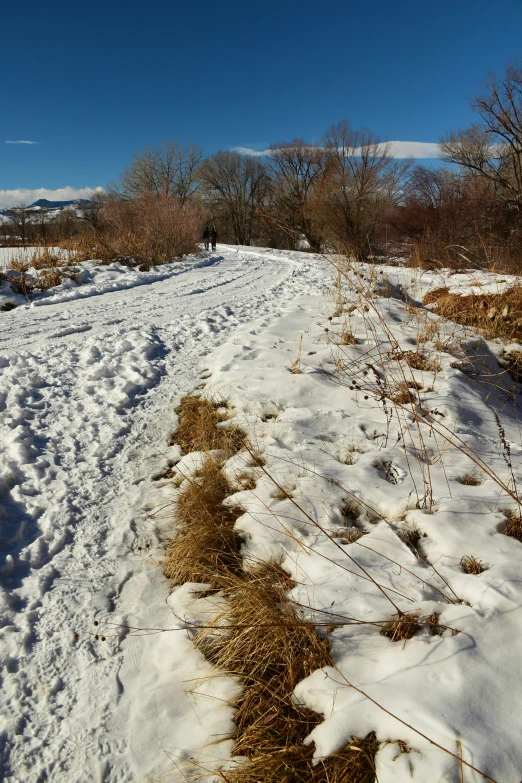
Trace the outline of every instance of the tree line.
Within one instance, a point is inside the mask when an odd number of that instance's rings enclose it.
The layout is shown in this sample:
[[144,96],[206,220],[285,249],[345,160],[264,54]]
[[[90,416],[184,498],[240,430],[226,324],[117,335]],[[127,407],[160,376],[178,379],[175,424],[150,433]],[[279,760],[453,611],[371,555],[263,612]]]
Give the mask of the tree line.
[[[450,132],[440,140],[440,161],[434,166],[414,165],[414,161],[395,159],[392,147],[365,129],[354,129],[348,121],[337,123],[313,144],[298,138],[273,144],[265,154],[255,156],[227,150],[205,157],[200,146],[172,141],[137,155],[105,196],[97,196],[81,220],[67,219],[66,232],[97,238],[97,252],[157,261],[194,250],[205,225],[216,228],[220,243],[341,252],[360,260],[394,253],[407,254],[418,262],[482,266],[503,265],[518,269],[522,255],[522,66],[512,63],[501,77],[491,76],[482,91],[471,104],[477,119],[469,128]],[[31,231],[53,232],[41,223],[32,225]]]

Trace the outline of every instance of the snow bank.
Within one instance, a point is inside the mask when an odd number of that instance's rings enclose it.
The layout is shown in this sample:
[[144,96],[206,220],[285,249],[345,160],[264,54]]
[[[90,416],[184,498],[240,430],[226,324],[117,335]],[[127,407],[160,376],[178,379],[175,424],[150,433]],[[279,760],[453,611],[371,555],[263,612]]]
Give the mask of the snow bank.
[[[280,309],[276,319],[260,318],[239,329],[204,360],[209,392],[227,397],[234,408],[234,421],[243,426],[266,462],[266,469],[292,498],[281,499],[273,482],[258,474],[256,489],[240,492],[228,500],[246,510],[235,526],[245,535],[245,559],[280,559],[297,581],[291,597],[308,607],[311,620],[341,625],[330,633],[335,668],[317,672],[296,687],[296,699],[324,715],[324,722],[309,735],[317,757],[333,753],[352,738],[375,730],[384,745],[376,757],[379,783],[461,781],[459,756],[463,757],[465,780],[483,780],[468,764],[499,781],[518,781],[522,767],[520,709],[520,640],[522,633],[522,590],[519,577],[522,543],[502,534],[513,500],[479,469],[477,484],[461,482],[475,467],[468,455],[475,452],[509,488],[522,480],[522,454],[519,419],[520,396],[512,397],[513,382],[501,375],[491,383],[492,373],[503,373],[495,358],[502,346],[467,338],[468,331],[411,308],[405,300],[391,296],[374,299],[376,309],[364,308],[350,289],[344,315],[330,318],[338,305],[320,296],[300,296]],[[409,370],[419,390],[418,406],[440,432],[423,427],[424,443],[410,407],[392,415],[375,394],[352,386],[381,361],[386,350],[414,351],[423,318],[438,323],[438,343],[427,340],[423,350],[437,365],[434,370]],[[399,611],[438,619],[440,634],[431,635],[429,623],[406,642],[393,642],[379,631]],[[422,291],[440,284],[440,275],[391,268],[382,270],[403,293]],[[467,274],[443,277],[457,291],[467,293],[473,281]],[[476,575],[463,572],[462,558],[473,555],[487,569]],[[358,343],[339,347],[340,333],[348,324]],[[404,540],[418,530],[420,557]],[[239,472],[239,454],[225,466],[231,477]],[[499,425],[504,429],[513,475],[500,441]],[[374,269],[359,264],[353,286]],[[458,437],[465,446],[460,450],[450,444]],[[407,754],[395,743],[400,740],[411,748]],[[351,539],[354,524],[361,538]],[[345,369],[339,376],[339,357]]]

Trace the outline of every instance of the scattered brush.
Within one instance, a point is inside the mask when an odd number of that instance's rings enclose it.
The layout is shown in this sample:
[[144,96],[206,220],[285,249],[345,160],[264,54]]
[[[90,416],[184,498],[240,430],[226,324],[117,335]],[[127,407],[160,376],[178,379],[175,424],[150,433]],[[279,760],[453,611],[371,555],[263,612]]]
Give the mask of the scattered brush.
[[186,395],[181,400],[176,412],[179,417],[179,427],[172,441],[178,443],[186,453],[193,451],[208,451],[214,449],[221,449],[233,454],[237,453],[244,446],[245,434],[238,426],[225,427],[219,426],[228,421],[229,415],[221,410],[225,406],[223,402],[214,401],[193,395]]
[[393,642],[401,641],[405,641],[413,637],[420,629],[419,618],[417,613],[402,613],[394,616],[391,620],[384,623],[381,629],[380,633],[388,638]]
[[472,556],[465,556],[461,558],[460,564],[464,572],[467,574],[477,575],[487,570],[485,566],[482,565],[482,561],[477,560]]
[[358,343],[357,339],[351,331],[346,327],[342,330],[339,341],[339,345],[347,346],[350,345],[354,345]]
[[469,486],[478,486],[484,483],[483,478],[476,473],[473,469],[470,473],[458,478],[459,483]]
[[519,510],[507,509],[503,511],[508,520],[507,524],[503,531],[503,534],[514,538],[522,543],[522,518]]
[[390,395],[390,400],[395,403],[400,405],[413,404],[418,400],[415,395],[411,390],[410,385],[406,382],[401,382],[397,384],[397,390],[394,394]]
[[451,294],[447,288],[437,288],[427,293],[424,298],[424,304],[436,304],[436,313],[461,325],[469,326],[482,330],[488,339],[499,338],[506,342],[522,339],[522,286],[517,285],[501,293],[495,294],[472,294],[465,296],[457,294]]
[[176,585],[188,582],[211,583],[215,586],[220,576],[239,573],[241,569],[240,549],[242,541],[234,526],[237,519],[244,511],[223,505],[223,501],[235,491],[230,485],[213,459],[207,458],[203,463],[197,477],[187,478],[183,484],[177,503],[177,519],[179,530],[178,536],[170,541],[167,547],[164,569],[167,577]]
[[436,362],[426,356],[423,352],[417,351],[407,351],[403,353],[401,358],[407,363],[410,368],[422,371],[436,372],[440,371],[440,365]]

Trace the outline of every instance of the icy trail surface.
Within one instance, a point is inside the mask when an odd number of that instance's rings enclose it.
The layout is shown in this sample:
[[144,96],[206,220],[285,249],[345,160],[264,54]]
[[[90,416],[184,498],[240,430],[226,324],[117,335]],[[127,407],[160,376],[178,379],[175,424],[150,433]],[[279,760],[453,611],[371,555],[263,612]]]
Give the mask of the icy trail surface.
[[[158,447],[174,423],[173,399],[198,384],[197,364],[235,329],[257,319],[276,317],[280,307],[306,291],[320,293],[326,277],[314,256],[226,248],[209,258],[201,257],[146,273],[114,268],[91,276],[85,286],[53,293],[0,315],[0,669],[2,701],[0,720],[0,779],[28,783],[48,780],[84,783],[91,781],[139,781],[164,771],[170,736],[189,714],[196,727],[192,737],[195,748],[206,744],[208,731],[231,732],[231,714],[221,708],[217,719],[218,699],[208,698],[208,715],[195,719],[186,695],[187,683],[205,665],[182,635],[164,634],[143,639],[110,637],[103,643],[94,638],[96,618],[155,627],[168,624],[173,614],[166,607],[168,587],[157,565],[162,545],[149,516],[158,502],[143,490],[153,471]],[[164,655],[163,666],[155,666],[153,657]]]

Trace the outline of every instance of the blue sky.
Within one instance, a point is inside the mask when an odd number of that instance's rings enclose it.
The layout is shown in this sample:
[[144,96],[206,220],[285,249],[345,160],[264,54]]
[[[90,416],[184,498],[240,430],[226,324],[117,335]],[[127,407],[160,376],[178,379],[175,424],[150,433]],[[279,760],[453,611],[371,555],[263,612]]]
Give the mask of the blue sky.
[[[237,147],[265,148],[267,144],[298,137],[314,142],[332,123],[348,118],[354,126],[365,125],[386,140],[435,142],[447,129],[467,125],[473,118],[468,102],[491,70],[501,73],[507,62],[522,55],[522,0],[440,0],[436,3],[409,0],[357,2],[350,0],[282,0],[251,4],[234,1],[181,3],[172,0],[134,5],[118,0],[44,4],[31,1],[6,5],[2,11],[3,98],[0,119],[0,206],[3,191],[30,189],[92,188],[112,182],[136,151],[172,138],[200,143],[207,153]],[[33,141],[37,144],[11,144],[7,141]]]

